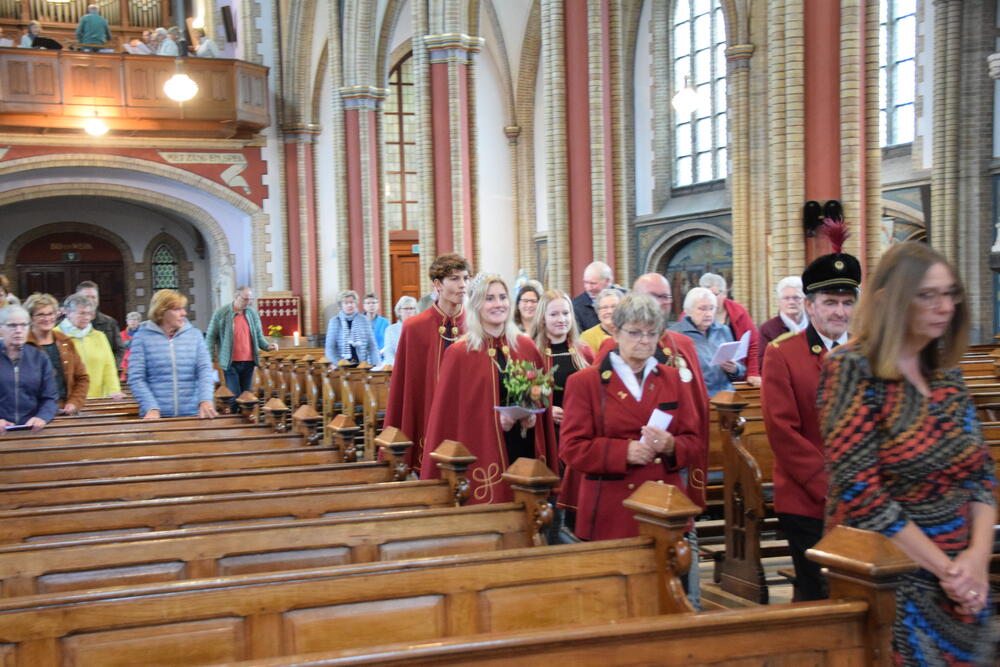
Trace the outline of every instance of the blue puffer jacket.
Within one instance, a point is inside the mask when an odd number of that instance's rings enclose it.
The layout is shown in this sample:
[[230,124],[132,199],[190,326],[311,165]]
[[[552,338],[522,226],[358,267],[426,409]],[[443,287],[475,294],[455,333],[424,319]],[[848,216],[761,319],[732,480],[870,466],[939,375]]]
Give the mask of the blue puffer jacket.
[[36,416],[49,423],[56,415],[58,394],[51,364],[45,353],[31,345],[24,345],[19,363],[16,368],[7,355],[5,347],[0,339],[0,418],[17,425],[24,425],[28,419]]
[[217,378],[202,333],[188,322],[171,338],[157,325],[151,321],[145,321],[137,330],[132,341],[128,370],[128,382],[139,405],[140,416],[152,409],[159,410],[162,417],[198,415],[200,401],[213,401],[214,382]]

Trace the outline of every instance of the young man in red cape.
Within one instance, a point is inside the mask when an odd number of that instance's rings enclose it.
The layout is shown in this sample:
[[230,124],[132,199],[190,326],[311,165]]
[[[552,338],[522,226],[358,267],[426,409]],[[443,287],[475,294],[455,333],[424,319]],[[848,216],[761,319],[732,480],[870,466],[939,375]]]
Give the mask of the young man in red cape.
[[464,257],[452,253],[439,256],[429,267],[429,276],[438,299],[427,310],[406,320],[400,336],[393,367],[384,425],[399,428],[414,444],[407,455],[407,464],[418,474],[422,460],[428,419],[445,350],[465,332],[465,318],[464,303],[471,267]]

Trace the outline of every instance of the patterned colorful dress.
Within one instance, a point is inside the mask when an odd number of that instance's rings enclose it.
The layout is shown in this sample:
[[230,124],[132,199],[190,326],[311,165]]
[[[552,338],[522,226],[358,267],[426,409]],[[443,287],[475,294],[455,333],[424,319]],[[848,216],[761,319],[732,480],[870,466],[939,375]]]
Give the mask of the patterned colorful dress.
[[[817,397],[831,478],[826,511],[827,528],[841,524],[893,536],[911,521],[951,558],[967,547],[970,533],[970,502],[994,505],[995,465],[983,441],[974,406],[958,369],[936,372],[930,379],[930,397],[925,397],[907,380],[891,381],[874,378],[867,360],[850,344],[828,354]],[[893,644],[897,665],[992,665],[991,603],[976,617],[958,614],[933,573],[921,569],[906,576],[897,593]]]

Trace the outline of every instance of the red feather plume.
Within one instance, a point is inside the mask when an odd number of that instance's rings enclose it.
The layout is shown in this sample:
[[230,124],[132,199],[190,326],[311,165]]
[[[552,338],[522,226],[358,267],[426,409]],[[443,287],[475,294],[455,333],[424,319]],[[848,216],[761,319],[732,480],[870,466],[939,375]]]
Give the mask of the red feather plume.
[[843,219],[839,219],[825,218],[823,224],[820,228],[820,232],[825,234],[832,244],[832,253],[842,253],[842,248],[844,243],[850,235],[846,224]]

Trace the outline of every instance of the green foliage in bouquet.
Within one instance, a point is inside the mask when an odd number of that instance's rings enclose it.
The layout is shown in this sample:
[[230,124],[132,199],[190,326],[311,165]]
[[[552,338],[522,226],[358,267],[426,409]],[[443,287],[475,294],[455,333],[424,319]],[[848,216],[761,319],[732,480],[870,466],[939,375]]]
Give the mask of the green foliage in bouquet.
[[502,380],[507,392],[508,405],[515,405],[531,409],[541,409],[548,408],[551,402],[552,393],[555,388],[554,377],[555,365],[549,372],[544,372],[529,361],[521,360],[510,360],[502,372]]

